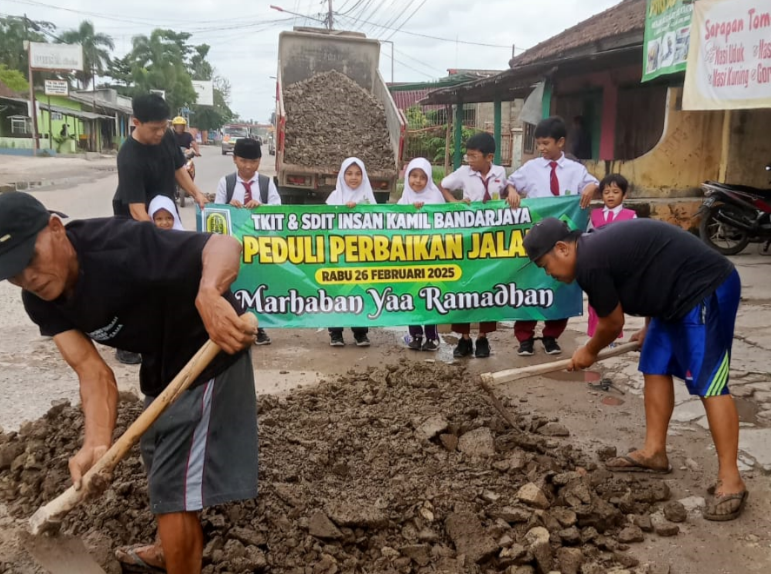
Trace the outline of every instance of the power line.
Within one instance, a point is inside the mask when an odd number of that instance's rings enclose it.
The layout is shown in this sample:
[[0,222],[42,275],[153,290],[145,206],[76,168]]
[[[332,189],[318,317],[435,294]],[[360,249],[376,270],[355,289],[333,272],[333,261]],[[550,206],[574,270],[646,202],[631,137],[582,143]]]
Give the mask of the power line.
[[[431,79],[435,79],[435,76],[422,71],[409,65],[394,57],[393,61],[402,66],[426,77]],[[391,59],[391,55],[383,51],[383,55],[390,59]]]
[[[397,7],[394,7],[393,11],[395,15],[391,18],[387,18],[383,25],[386,26],[390,26],[394,24],[401,16],[404,11],[409,7],[409,0],[406,7],[400,11]],[[373,24],[372,31],[375,27]]]
[[427,63],[415,58],[412,56],[394,47],[394,51],[404,57],[408,58],[413,61],[423,66],[428,69],[444,74],[446,72]]
[[425,4],[426,4],[427,0],[423,0],[412,13],[398,26],[396,30],[391,33],[386,40],[389,40],[409,22]]

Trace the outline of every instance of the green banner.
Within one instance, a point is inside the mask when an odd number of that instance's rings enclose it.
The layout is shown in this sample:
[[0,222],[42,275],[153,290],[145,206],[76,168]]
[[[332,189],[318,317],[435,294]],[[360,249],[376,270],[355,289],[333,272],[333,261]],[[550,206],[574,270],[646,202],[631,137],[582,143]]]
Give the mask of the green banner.
[[234,235],[243,245],[242,268],[232,289],[239,301],[258,316],[263,327],[346,327],[460,323],[522,319],[559,319],[582,314],[582,294],[577,285],[566,285],[553,281],[536,265],[529,265],[522,241],[532,224],[546,217],[560,217],[573,229],[586,229],[587,212],[579,208],[579,197],[570,197],[524,200],[522,208],[513,211],[503,200],[471,205],[461,203],[425,206],[363,205],[352,208],[341,206],[262,206],[253,210],[210,204],[198,218],[199,230]]
[[690,43],[691,23],[693,11],[693,0],[647,0],[643,58],[643,82],[651,80],[660,76],[685,71]]

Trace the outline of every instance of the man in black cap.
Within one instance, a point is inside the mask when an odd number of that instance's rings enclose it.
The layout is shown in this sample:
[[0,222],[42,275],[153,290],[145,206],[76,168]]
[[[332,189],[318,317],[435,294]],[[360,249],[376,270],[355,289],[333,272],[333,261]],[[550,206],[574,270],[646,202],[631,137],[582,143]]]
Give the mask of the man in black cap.
[[608,469],[615,472],[671,473],[666,450],[667,429],[674,407],[673,376],[684,380],[690,393],[702,399],[719,459],[718,479],[712,498],[703,513],[706,519],[722,521],[735,519],[742,513],[748,494],[737,465],[739,434],[738,414],[728,386],[732,340],[741,291],[740,277],[731,262],[705,245],[696,237],[672,225],[648,219],[639,219],[613,225],[591,234],[572,231],[560,220],[549,218],[533,226],[523,242],[529,257],[551,277],[565,283],[578,282],[600,318],[596,334],[573,354],[572,369],[586,369],[595,362],[600,351],[615,341],[624,326],[624,314],[646,317],[646,326],[631,338],[642,346],[639,368],[645,380],[646,437],[644,448],[607,462]]
[[75,486],[80,487],[83,475],[110,448],[117,414],[117,387],[114,374],[97,351],[93,341],[142,354],[140,385],[148,403],[157,396],[209,338],[223,349],[192,386],[154,424],[141,439],[141,450],[148,477],[151,509],[157,516],[161,546],[126,549],[119,558],[136,566],[164,567],[172,574],[201,573],[203,534],[197,513],[205,507],[257,496],[257,434],[255,389],[249,349],[256,332],[238,317],[239,307],[229,289],[240,268],[241,246],[233,237],[158,230],[152,223],[120,218],[74,221],[65,227],[59,217],[50,214],[41,203],[25,192],[0,193],[0,279],[21,287],[25,310],[44,336],[52,336],[62,356],[79,377],[86,432],[81,450],[68,463]]

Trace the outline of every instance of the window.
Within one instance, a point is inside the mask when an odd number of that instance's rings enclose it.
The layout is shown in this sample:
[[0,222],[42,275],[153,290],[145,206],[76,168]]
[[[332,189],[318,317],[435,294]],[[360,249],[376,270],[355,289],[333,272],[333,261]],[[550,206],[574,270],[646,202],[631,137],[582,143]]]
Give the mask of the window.
[[523,154],[533,154],[535,151],[535,137],[534,139],[535,126],[526,122],[523,122]]

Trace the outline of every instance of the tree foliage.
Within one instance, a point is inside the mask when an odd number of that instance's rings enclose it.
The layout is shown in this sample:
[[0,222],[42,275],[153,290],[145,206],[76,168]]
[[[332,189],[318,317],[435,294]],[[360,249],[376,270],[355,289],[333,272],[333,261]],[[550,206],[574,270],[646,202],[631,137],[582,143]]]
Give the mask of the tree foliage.
[[0,81],[13,91],[18,92],[27,92],[29,89],[29,85],[25,76],[17,70],[8,68],[5,64],[0,64]]
[[77,29],[64,32],[59,38],[63,43],[72,44],[80,44],[83,49],[84,70],[76,72],[75,76],[81,88],[85,90],[95,79],[96,74],[103,75],[109,67],[111,60],[110,51],[115,48],[112,38],[105,34],[96,32],[92,22],[84,20]]
[[44,21],[34,21],[24,17],[9,16],[0,18],[0,64],[4,64],[9,69],[18,71],[26,75],[28,70],[28,51],[23,47],[26,40],[33,42],[47,42],[47,34],[52,34],[56,28],[54,24]]

